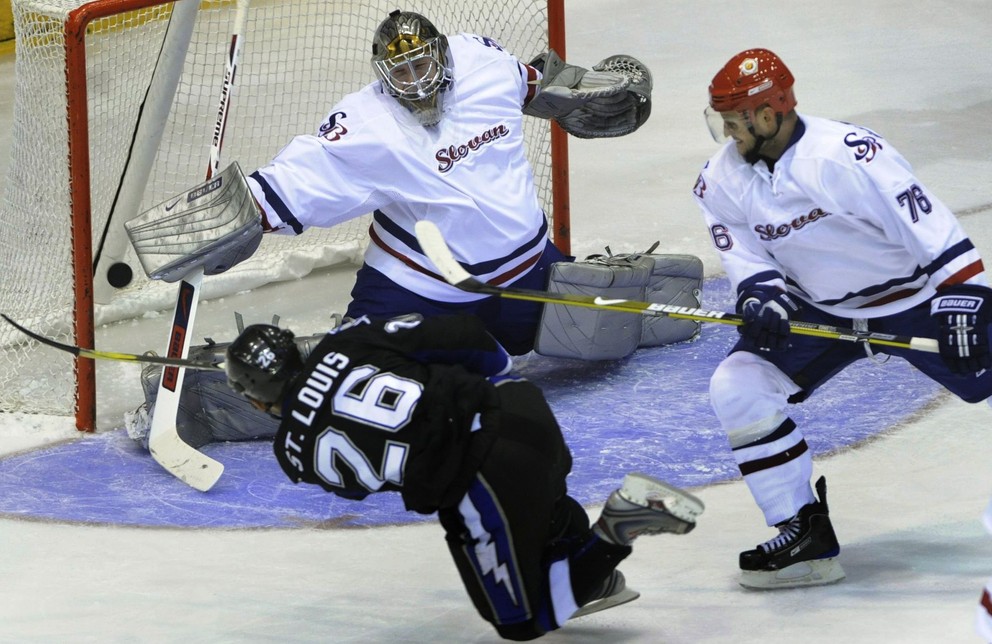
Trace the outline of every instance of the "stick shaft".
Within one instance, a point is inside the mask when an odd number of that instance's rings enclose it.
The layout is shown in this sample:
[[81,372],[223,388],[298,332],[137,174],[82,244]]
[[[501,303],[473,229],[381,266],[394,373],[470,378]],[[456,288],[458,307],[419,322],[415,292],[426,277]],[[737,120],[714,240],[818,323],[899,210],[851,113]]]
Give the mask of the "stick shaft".
[[29,337],[41,343],[59,350],[67,352],[79,357],[96,360],[97,359],[154,364],[180,367],[198,370],[215,371],[225,371],[222,366],[210,363],[204,363],[191,360],[180,360],[149,354],[135,354],[88,349],[73,345],[65,344],[39,334],[14,321],[5,314],[0,314],[4,320]]
[[[427,220],[416,223],[416,235],[423,251],[435,265],[446,281],[462,290],[513,299],[549,304],[558,304],[688,320],[709,323],[718,323],[739,326],[743,324],[742,316],[731,313],[631,300],[533,290],[510,287],[500,287],[484,283],[472,276],[457,262],[436,225]],[[799,321],[791,321],[790,328],[793,333],[842,341],[856,342],[935,353],[940,352],[935,339],[877,333]]]

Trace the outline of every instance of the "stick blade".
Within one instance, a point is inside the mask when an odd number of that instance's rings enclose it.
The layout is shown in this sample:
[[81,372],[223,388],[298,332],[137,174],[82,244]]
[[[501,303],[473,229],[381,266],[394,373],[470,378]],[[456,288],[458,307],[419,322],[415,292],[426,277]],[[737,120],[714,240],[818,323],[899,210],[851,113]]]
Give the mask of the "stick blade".
[[149,436],[149,449],[153,459],[169,472],[198,491],[205,492],[211,489],[224,472],[223,464],[211,458],[184,442],[175,431],[158,432],[152,431]]
[[434,264],[444,279],[450,284],[460,289],[473,292],[484,292],[486,285],[475,278],[458,263],[444,239],[438,227],[433,222],[422,220],[415,223],[415,234],[424,253]]

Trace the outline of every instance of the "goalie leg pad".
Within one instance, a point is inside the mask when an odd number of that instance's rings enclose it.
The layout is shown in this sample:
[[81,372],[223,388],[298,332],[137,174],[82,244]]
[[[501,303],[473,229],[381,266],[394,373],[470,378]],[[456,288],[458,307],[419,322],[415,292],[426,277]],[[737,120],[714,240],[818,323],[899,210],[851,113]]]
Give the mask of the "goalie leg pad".
[[[653,259],[654,265],[649,282],[645,289],[645,300],[649,302],[696,308],[701,307],[701,300],[703,273],[703,263],[698,257],[691,255],[676,255],[656,254],[646,256]],[[694,339],[700,334],[701,323],[690,320],[680,320],[663,317],[644,317],[640,347],[662,346]]]
[[[177,432],[184,442],[195,448],[215,442],[252,440],[273,437],[278,429],[278,420],[253,407],[246,399],[229,388],[224,373],[218,372],[189,370],[185,375],[176,422]],[[149,416],[153,411],[157,396],[161,367],[149,364],[142,371],[141,380]],[[194,354],[198,348],[192,348],[190,355]]]
[[[541,355],[588,360],[609,360],[623,358],[632,353],[641,341],[642,326],[641,315],[597,309],[547,304],[544,308],[534,350]],[[591,262],[561,262],[553,264],[550,272],[548,290],[552,292],[625,299],[641,299],[653,266],[652,260],[644,259],[613,265]]]
[[[551,292],[598,296],[610,299],[645,300],[660,303],[699,307],[703,269],[701,259],[690,255],[631,254],[600,257],[581,262],[559,262],[551,266],[548,288]],[[698,322],[596,309],[547,304],[544,308],[534,350],[541,355],[588,360],[613,360],[628,356],[638,347],[659,346],[690,340],[697,336],[701,326]]]
[[[240,441],[273,438],[278,428],[279,420],[257,409],[243,396],[229,388],[225,373],[214,371],[188,370],[185,375],[176,421],[177,432],[184,442],[195,448],[214,442]],[[148,417],[152,415],[158,392],[161,369],[158,365],[150,364],[141,370],[141,383],[145,399],[145,413]],[[218,364],[223,360],[223,351],[218,349],[226,345],[209,344],[190,348],[189,358],[193,360]],[[302,355],[307,356],[325,334],[321,333],[311,336],[295,338]],[[131,436],[141,442],[147,449],[147,436]]]

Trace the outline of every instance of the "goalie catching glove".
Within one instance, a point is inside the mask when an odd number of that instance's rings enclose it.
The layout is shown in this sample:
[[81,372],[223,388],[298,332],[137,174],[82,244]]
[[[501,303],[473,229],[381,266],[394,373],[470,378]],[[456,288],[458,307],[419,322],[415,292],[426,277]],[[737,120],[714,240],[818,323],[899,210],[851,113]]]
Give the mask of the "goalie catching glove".
[[644,64],[630,56],[614,55],[598,63],[590,70],[566,63],[552,50],[532,61],[531,65],[542,72],[543,78],[540,83],[540,91],[523,109],[524,114],[556,120],[565,131],[579,138],[602,138],[622,136],[633,132],[646,122],[650,114],[652,81],[651,74]]

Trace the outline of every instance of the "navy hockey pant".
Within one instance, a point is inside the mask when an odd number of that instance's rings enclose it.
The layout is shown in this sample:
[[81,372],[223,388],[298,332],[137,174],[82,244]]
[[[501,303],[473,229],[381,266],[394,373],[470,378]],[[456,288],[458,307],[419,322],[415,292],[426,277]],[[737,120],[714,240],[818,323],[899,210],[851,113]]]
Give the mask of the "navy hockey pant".
[[[476,316],[484,322],[488,330],[511,355],[524,355],[532,350],[540,321],[543,305],[538,303],[492,297],[470,302],[442,302],[425,298],[400,286],[378,271],[364,264],[357,273],[346,316],[354,318],[366,315],[374,319],[385,319],[409,313],[419,313],[425,316],[464,313]],[[570,261],[548,240],[544,253],[534,267],[511,285],[515,287],[542,290],[547,287],[550,266],[557,261]]]
[[[789,349],[782,352],[757,352],[761,357],[774,364],[803,390],[791,398],[789,402],[799,402],[805,399],[817,388],[853,362],[868,357],[863,344],[792,334]],[[889,354],[903,358],[920,371],[965,401],[971,403],[979,402],[992,396],[992,371],[963,376],[954,373],[948,368],[939,354],[899,348],[872,345],[872,351],[877,354]],[[930,315],[929,302],[901,313],[868,321],[868,330],[873,332],[932,338],[937,336],[937,327]],[[830,315],[806,303],[796,317],[799,320],[848,328],[852,327],[852,320]],[[739,344],[731,351],[738,350]]]

